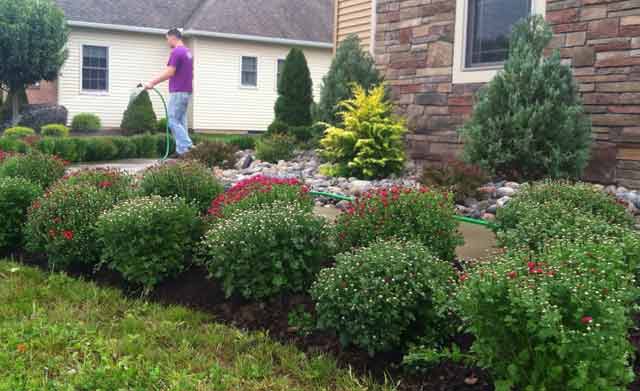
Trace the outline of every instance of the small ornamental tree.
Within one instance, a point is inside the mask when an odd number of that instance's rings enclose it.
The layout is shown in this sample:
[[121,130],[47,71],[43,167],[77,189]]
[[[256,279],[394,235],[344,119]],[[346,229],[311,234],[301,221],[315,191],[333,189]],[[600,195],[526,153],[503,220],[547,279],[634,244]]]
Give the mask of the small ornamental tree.
[[341,118],[339,114],[341,110],[339,103],[354,97],[352,87],[354,83],[362,86],[364,90],[368,90],[382,83],[383,79],[380,73],[375,66],[375,61],[369,53],[362,49],[361,42],[357,35],[350,35],[340,45],[337,50],[328,73],[323,79],[320,97],[320,102],[317,109],[320,121],[332,124],[340,124]]
[[66,47],[68,32],[63,12],[52,0],[0,0],[0,59],[0,87],[9,91],[12,98],[12,120],[16,121],[19,110],[20,91],[24,90],[27,86],[43,80],[51,81],[56,79],[59,71],[67,57]]
[[575,178],[581,175],[588,162],[591,140],[590,124],[584,112],[570,67],[562,64],[557,50],[547,59],[543,54],[552,37],[552,31],[541,16],[526,19],[515,26],[511,38],[509,57],[503,70],[481,92],[471,120],[462,129],[465,145],[465,156],[467,160],[493,173],[523,179],[538,179],[544,177],[560,178],[565,177]]
[[144,91],[130,102],[128,107],[125,112],[121,124],[121,129],[124,133],[129,135],[155,131],[157,127],[157,118],[149,95],[147,91]]
[[293,48],[289,53],[285,61],[281,76],[278,85],[278,97],[275,107],[275,113],[276,119],[285,123],[290,126],[297,126],[310,125],[312,121],[311,114],[311,106],[313,103],[312,81],[306,59],[301,49]]

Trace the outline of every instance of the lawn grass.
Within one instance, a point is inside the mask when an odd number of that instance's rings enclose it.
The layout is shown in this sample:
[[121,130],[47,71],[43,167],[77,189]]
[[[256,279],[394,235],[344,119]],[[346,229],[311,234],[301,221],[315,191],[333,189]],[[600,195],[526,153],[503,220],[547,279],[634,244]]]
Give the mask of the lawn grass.
[[360,379],[348,371],[337,369],[335,362],[327,357],[308,357],[293,347],[280,345],[262,333],[247,333],[215,323],[206,315],[180,307],[165,307],[140,300],[127,299],[115,290],[103,288],[59,274],[52,274],[7,261],[0,261],[0,391],[30,391],[49,390],[80,391],[153,390],[198,391],[245,391],[368,390],[391,391],[391,387],[376,385],[369,381]]

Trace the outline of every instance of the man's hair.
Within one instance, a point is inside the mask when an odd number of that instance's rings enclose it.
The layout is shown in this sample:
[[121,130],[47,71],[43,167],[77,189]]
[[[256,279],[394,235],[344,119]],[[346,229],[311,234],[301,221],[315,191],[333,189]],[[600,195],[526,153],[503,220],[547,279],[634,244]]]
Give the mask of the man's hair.
[[175,28],[171,28],[167,33],[167,36],[172,36],[178,38],[178,39],[182,39],[182,33],[179,29]]

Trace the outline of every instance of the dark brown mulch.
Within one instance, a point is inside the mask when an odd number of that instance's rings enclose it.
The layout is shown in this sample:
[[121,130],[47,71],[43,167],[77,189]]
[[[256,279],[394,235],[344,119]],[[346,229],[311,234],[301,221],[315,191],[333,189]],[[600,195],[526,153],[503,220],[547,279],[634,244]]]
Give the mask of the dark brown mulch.
[[[251,302],[235,297],[226,299],[220,286],[216,282],[206,278],[206,271],[197,267],[193,267],[178,278],[166,281],[158,286],[149,296],[150,300],[163,304],[184,306],[210,314],[218,322],[234,326],[243,330],[258,330],[267,331],[271,337],[281,342],[293,344],[308,354],[326,353],[332,355],[341,366],[354,368],[358,373],[371,375],[381,381],[390,377],[392,384],[398,384],[398,391],[489,391],[494,390],[490,377],[485,371],[475,368],[469,368],[453,363],[444,363],[421,375],[412,375],[402,371],[400,364],[402,356],[399,351],[371,357],[364,351],[352,348],[343,349],[335,335],[316,331],[306,334],[299,333],[289,325],[289,313],[301,306],[310,313],[315,310],[310,296],[300,295],[283,297],[266,302]],[[100,285],[118,288],[130,297],[140,297],[140,291],[131,289],[118,274],[107,270],[101,270],[94,274],[90,268],[76,267],[68,272],[69,275],[93,280]],[[46,258],[18,255],[13,258],[16,258],[24,263],[46,269]],[[631,333],[631,340],[636,349],[640,352],[640,314],[635,319],[637,327]],[[635,369],[638,378],[630,387],[629,391],[640,391],[640,353],[636,353]],[[453,342],[464,348],[470,346],[472,342],[470,336],[457,336]]]

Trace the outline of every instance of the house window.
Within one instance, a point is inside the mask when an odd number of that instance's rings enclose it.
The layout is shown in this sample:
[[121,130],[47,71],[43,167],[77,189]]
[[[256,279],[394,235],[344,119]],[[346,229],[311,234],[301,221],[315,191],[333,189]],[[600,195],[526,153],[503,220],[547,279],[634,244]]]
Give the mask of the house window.
[[523,18],[529,16],[532,11],[532,0],[468,0],[467,39],[465,64],[467,68],[492,66],[501,64],[507,59],[509,47],[509,38],[513,25]]
[[92,46],[83,46],[82,51],[82,89],[86,91],[108,91],[108,47]]
[[241,85],[248,87],[257,87],[257,75],[258,77],[257,65],[258,59],[255,57],[250,57],[242,56],[241,75]]
[[277,69],[276,82],[276,86],[279,86],[279,84],[283,69],[284,69],[285,60],[281,59],[278,59],[277,62]]

